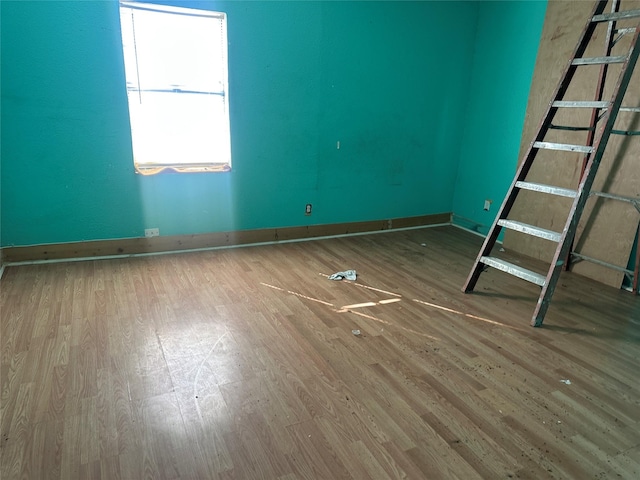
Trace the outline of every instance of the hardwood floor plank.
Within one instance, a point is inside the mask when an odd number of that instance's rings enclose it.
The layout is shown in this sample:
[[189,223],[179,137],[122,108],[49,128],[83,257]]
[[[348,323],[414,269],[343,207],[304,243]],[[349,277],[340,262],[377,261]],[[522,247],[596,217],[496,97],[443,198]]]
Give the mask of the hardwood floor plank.
[[82,466],[81,451],[81,417],[80,413],[66,416],[63,425],[63,438],[61,458],[60,478],[82,478],[80,475],[80,470]]
[[26,362],[27,352],[21,352],[11,357],[10,363],[0,365],[1,370],[2,386],[2,393],[0,399],[0,410],[1,414],[0,427],[2,430],[2,435],[7,436],[11,428],[11,422],[14,418],[8,412],[13,412],[16,407],[17,397],[16,393],[20,386]]
[[118,426],[115,405],[110,402],[114,399],[113,385],[110,368],[98,368],[97,373],[97,392],[95,407],[95,421],[97,424],[97,432],[99,451],[98,459],[106,459],[117,456],[118,452]]
[[[334,421],[327,419],[322,416],[316,416],[313,421],[322,433],[325,439],[326,438],[330,445],[340,445],[341,447],[335,449],[335,453],[342,463],[349,474],[349,478],[367,478],[368,475],[366,466],[363,463],[361,458],[353,453],[352,446],[358,436],[352,432],[348,421],[345,425],[336,425]],[[374,445],[379,444],[375,441],[368,443]]]
[[141,439],[142,443],[142,471],[154,478],[163,479],[192,478],[194,470],[193,461],[194,455],[183,442],[186,433],[178,405],[176,397],[172,392],[160,395],[145,398],[134,402],[133,413],[137,423],[142,425]]
[[273,467],[266,456],[264,451],[259,448],[250,448],[256,445],[251,436],[250,432],[247,432],[241,424],[239,429],[235,429],[231,432],[224,435],[224,440],[229,450],[233,465],[233,470],[228,470],[223,478],[235,478],[258,479],[277,478]]
[[191,446],[196,463],[197,478],[214,478],[218,475],[233,469],[233,463],[223,435],[233,432],[233,423],[221,393],[218,388],[210,390],[205,394],[198,394],[196,399],[191,388],[183,388],[177,387],[176,394],[181,413],[187,438],[192,439]]
[[299,477],[304,479],[325,478],[339,479],[350,478],[349,472],[343,464],[335,451],[314,421],[310,420],[292,425],[287,428],[296,442],[297,450],[291,454],[287,454],[290,466]]
[[457,454],[452,449],[444,450],[440,449],[437,454],[427,446],[426,442],[406,451],[407,455],[411,460],[422,472],[424,478],[443,479],[482,479],[479,473],[474,471],[469,464],[459,458]]

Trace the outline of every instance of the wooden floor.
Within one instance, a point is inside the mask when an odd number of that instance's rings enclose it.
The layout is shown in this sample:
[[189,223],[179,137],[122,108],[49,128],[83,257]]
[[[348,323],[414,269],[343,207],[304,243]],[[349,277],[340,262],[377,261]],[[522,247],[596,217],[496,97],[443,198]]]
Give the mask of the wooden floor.
[[[482,240],[450,226],[317,241],[136,258],[8,267],[1,282],[1,479],[363,479],[640,478],[640,299],[571,274],[564,273],[542,329],[528,326],[539,288],[492,270],[482,275],[474,295],[459,292]],[[346,269],[358,270],[358,282],[333,282],[325,276]]]

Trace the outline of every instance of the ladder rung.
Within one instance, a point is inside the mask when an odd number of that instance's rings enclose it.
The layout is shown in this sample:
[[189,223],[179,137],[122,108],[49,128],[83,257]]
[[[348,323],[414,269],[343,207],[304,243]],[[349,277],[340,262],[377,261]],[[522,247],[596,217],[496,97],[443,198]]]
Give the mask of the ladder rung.
[[614,46],[628,34],[633,33],[635,33],[636,29],[635,27],[633,28],[626,28],[614,29],[613,32],[618,37],[612,39],[610,44],[612,48]]
[[530,270],[524,268],[494,257],[481,256],[481,263],[497,269],[543,287],[546,282],[546,277]]
[[[633,112],[640,113],[640,107],[622,107],[623,106],[619,107],[619,112]],[[610,102],[582,102],[585,103],[600,103],[605,104],[601,106],[597,106],[589,107],[590,108],[599,108],[605,110],[609,109],[608,108],[608,103]],[[559,102],[554,102],[553,106],[558,107],[562,107],[563,105],[555,105],[555,103],[561,103]],[[576,102],[572,102],[570,103],[574,103]]]
[[640,9],[638,10],[632,10],[616,12],[609,13],[596,15],[592,18],[592,22],[606,22],[639,17],[640,17]]
[[561,234],[556,232],[535,226],[516,221],[505,219],[498,220],[498,225],[525,234],[534,236],[555,242],[559,242],[561,238]]
[[593,65],[606,64],[621,63],[626,62],[627,56],[602,56],[600,57],[576,58],[572,61],[572,65]]
[[593,147],[580,145],[566,144],[555,143],[547,142],[541,142],[537,141],[539,142],[534,142],[534,148],[553,150],[557,150],[574,152],[587,153],[593,153]]
[[625,196],[598,191],[591,191],[589,195],[623,202],[632,204],[640,213],[640,197],[635,197]]
[[606,262],[590,257],[575,252],[571,252],[571,256],[576,258],[582,260],[599,265],[605,267],[627,274],[633,275],[634,273],[633,271],[623,267]]
[[612,130],[611,133],[613,135],[632,136],[640,136],[640,131],[630,131],[616,130]]
[[635,33],[636,29],[636,27],[632,27],[628,28],[622,28],[616,29],[615,28],[614,33],[621,35],[619,36],[621,37],[629,33]]
[[610,105],[608,101],[556,101],[552,103],[552,107],[569,108],[597,108],[599,109],[606,108]]
[[568,131],[591,131],[595,130],[595,128],[589,127],[582,127],[568,126],[556,125],[552,124],[548,127],[551,129],[561,130]]
[[515,185],[518,188],[545,193],[571,198],[575,198],[577,194],[576,190],[572,190],[559,187],[529,182],[518,181]]
[[[609,102],[584,102],[569,100],[558,100],[551,104],[552,107],[561,108],[598,108],[606,111],[609,107]],[[617,111],[624,112],[631,112],[640,113],[640,107],[620,107]]]

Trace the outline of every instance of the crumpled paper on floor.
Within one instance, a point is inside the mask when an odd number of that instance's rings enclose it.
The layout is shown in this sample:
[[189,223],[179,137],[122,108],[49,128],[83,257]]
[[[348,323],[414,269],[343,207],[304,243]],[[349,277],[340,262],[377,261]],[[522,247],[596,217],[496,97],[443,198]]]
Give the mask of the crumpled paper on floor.
[[354,270],[347,270],[345,271],[337,272],[333,274],[328,277],[329,280],[340,280],[347,279],[345,280],[355,281],[357,277],[356,271]]

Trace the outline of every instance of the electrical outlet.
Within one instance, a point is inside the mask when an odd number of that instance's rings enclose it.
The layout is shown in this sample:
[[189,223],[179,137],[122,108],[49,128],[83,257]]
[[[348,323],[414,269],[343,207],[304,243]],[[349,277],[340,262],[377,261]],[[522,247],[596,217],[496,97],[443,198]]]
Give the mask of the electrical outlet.
[[312,212],[312,204],[306,204],[305,209],[305,215],[310,216]]
[[492,201],[488,199],[487,198],[484,202],[484,209],[485,211],[489,211],[492,203]]
[[145,237],[147,237],[147,238],[159,236],[159,228],[147,228],[149,229],[145,229]]

